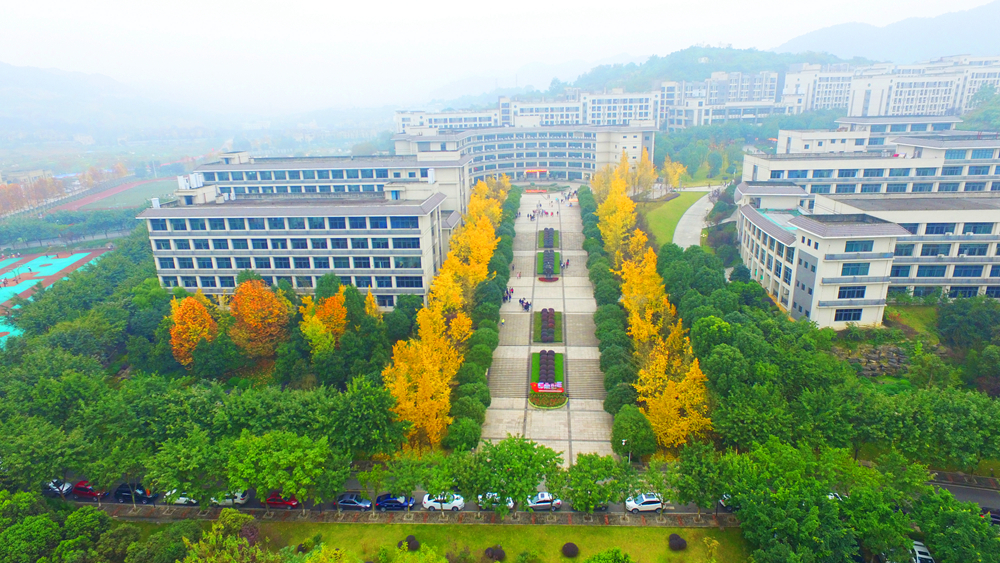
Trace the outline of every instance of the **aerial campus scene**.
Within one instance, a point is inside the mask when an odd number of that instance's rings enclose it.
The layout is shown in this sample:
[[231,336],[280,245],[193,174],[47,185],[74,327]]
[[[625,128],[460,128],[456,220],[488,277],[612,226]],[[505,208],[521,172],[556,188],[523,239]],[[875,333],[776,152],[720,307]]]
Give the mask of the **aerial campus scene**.
[[557,0],[497,7],[446,2],[347,6],[297,2],[269,5],[81,3],[5,6],[0,46],[0,563],[553,563],[576,560],[586,563],[1000,563],[1000,128],[1000,0],[916,1],[904,7],[847,0],[835,9],[783,0],[753,6],[725,0],[713,8],[646,2],[616,8]]

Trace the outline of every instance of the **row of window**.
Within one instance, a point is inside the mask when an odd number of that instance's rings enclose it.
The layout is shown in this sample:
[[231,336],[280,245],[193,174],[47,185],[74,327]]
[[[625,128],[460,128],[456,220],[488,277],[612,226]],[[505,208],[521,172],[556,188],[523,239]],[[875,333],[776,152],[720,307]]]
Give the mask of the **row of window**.
[[[1000,181],[986,182],[967,182],[938,182],[936,191],[934,182],[897,183],[879,184],[860,184],[860,193],[902,193],[911,192],[915,193],[922,192],[954,192],[963,191],[967,192],[1000,191]],[[809,188],[810,193],[819,194],[835,193],[840,194],[851,194],[859,192],[859,184],[811,184]]]
[[[919,256],[925,257],[944,256],[951,256],[951,251],[954,245],[949,243],[923,243],[920,249]],[[959,243],[957,256],[987,256],[989,252],[989,244],[985,243]],[[916,245],[908,243],[897,243],[893,254],[898,257],[905,257],[914,256],[916,251]],[[1000,256],[1000,246],[995,252]]]
[[415,216],[375,216],[369,217],[360,216],[356,217],[292,217],[246,218],[198,218],[150,219],[150,231],[167,231],[168,222],[172,231],[237,230],[306,230],[337,230],[356,229],[419,229],[419,218]]
[[349,238],[294,238],[290,239],[280,238],[265,239],[261,238],[247,239],[243,238],[225,239],[153,239],[154,249],[159,250],[230,250],[246,250],[250,249],[261,250],[273,249],[277,250],[294,249],[298,250],[313,249],[348,249],[348,240],[352,249],[390,249],[390,242],[393,249],[420,249],[420,237],[371,237],[353,237]]
[[418,269],[422,267],[421,256],[402,256],[392,257],[384,256],[366,257],[258,257],[157,257],[159,269],[194,269],[196,264],[198,269],[289,269],[293,267],[297,269],[331,269],[347,269],[352,267],[356,269],[387,269],[392,267],[406,269]]
[[[942,278],[947,277],[948,267],[952,268],[951,277],[958,278],[979,278],[983,277],[986,270],[986,265],[967,265],[963,264],[954,266],[942,265],[922,265],[918,266],[902,265],[895,265],[891,267],[890,276],[898,278],[909,278],[915,269],[915,277],[920,278]],[[988,277],[995,278],[1000,278],[1000,266],[995,265],[990,267]]]
[[[952,234],[956,232],[957,223],[926,223],[923,233],[919,233],[919,223],[899,223],[900,226],[915,235],[919,234],[932,235]],[[988,222],[967,222],[963,223],[962,234],[992,234],[994,223]]]
[[[949,286],[948,298],[961,298],[974,297],[979,294],[980,286]],[[912,290],[912,295],[916,297],[921,297],[931,295],[935,292],[940,290],[940,286],[914,286]],[[987,286],[985,289],[985,296],[995,298],[1000,298],[1000,286]],[[904,286],[898,286],[888,288],[888,295],[905,294],[908,292],[908,288]]]
[[[206,182],[227,181],[265,181],[322,180],[367,179],[389,178],[389,169],[347,169],[345,170],[302,170],[270,171],[254,170],[234,171],[200,172]],[[421,179],[428,177],[428,168],[423,168],[419,171]],[[415,177],[416,172],[409,172],[410,177]]]
[[[995,174],[1000,174],[1000,165],[970,165],[968,166],[945,166],[941,168],[934,167],[879,169],[847,169],[785,170],[770,170],[770,179],[842,178],[871,178],[894,177],[907,177],[914,175],[919,177],[975,175],[989,175],[993,169]],[[910,173],[915,170],[915,174]]]
[[996,149],[988,148],[986,149],[973,149],[969,155],[970,151],[966,149],[950,149],[945,151],[945,160],[988,159],[995,159]]

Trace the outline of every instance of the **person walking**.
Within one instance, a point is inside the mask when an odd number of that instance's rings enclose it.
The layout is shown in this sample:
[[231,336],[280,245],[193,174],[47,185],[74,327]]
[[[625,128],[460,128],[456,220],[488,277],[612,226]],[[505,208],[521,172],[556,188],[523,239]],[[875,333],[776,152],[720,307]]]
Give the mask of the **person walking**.
[[501,321],[501,326],[505,326],[505,318],[502,318]]

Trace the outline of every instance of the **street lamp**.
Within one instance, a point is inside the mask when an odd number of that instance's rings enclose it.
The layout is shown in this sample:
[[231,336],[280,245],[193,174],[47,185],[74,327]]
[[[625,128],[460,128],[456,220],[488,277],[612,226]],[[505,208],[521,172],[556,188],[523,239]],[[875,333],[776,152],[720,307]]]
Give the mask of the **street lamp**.
[[[628,455],[628,459],[630,465],[631,463],[631,451],[629,451]],[[623,449],[625,446],[627,441],[626,439],[622,439],[622,443]]]

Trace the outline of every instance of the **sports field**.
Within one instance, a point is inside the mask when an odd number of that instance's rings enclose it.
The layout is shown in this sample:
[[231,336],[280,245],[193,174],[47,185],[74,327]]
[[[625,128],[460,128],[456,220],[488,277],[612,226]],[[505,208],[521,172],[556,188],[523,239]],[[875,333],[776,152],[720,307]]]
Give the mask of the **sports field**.
[[[111,193],[114,189],[93,195],[98,198],[82,204],[78,209],[86,211],[103,209],[130,208],[140,207],[153,197],[159,197],[161,202],[174,199],[173,193],[177,188],[177,182],[175,178],[160,179],[142,183],[138,183],[121,192]],[[107,192],[108,196],[100,197]]]

